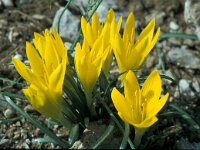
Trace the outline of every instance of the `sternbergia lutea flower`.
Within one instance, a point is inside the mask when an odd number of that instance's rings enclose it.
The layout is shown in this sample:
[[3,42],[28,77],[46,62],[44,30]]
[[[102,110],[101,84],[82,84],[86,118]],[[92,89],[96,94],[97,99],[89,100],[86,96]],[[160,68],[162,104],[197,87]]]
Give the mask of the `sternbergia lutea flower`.
[[[115,34],[115,37],[113,45],[114,53],[115,56],[118,64],[119,69],[121,73],[130,70],[138,70],[140,66],[141,66],[145,59],[156,43],[158,39],[160,32],[160,28],[158,28],[154,36],[155,24],[155,18],[150,21],[150,22],[144,29],[138,37],[135,43],[135,40],[134,42],[135,32],[135,22],[133,13],[130,13],[127,19],[124,29],[123,36],[121,37],[120,33]],[[122,80],[123,78],[125,76],[122,76]]]
[[[135,128],[136,135],[135,139],[139,138],[136,136],[142,136],[143,132],[147,128],[153,125],[158,119],[156,116],[157,114],[162,108],[165,104],[167,100],[169,95],[168,93],[161,98],[160,97],[162,88],[162,84],[160,76],[157,70],[154,70],[148,77],[144,83],[144,84],[141,90],[136,77],[132,71],[129,71],[126,75],[124,81],[124,95],[119,92],[116,88],[113,89],[111,95],[113,103],[115,107],[118,112],[118,114],[122,120],[134,126]],[[138,143],[137,141],[136,144]]]
[[63,104],[64,102],[62,95],[63,84],[66,68],[67,63],[68,65],[67,51],[60,37],[54,28],[53,31],[53,35],[46,29],[43,35],[36,33],[33,40],[34,46],[28,42],[26,44],[26,51],[27,57],[30,63],[30,68],[23,63],[19,60],[14,58],[12,60],[16,69],[21,76],[27,81],[29,85],[27,88],[23,89],[23,93],[25,94],[29,101],[36,110],[48,117],[50,117],[63,123],[65,122],[62,112],[65,109]]
[[[102,44],[103,40],[100,36],[94,43],[92,48],[90,48],[87,42],[88,41],[83,41],[83,43],[82,48],[79,42],[76,46],[75,59],[75,66],[77,74],[83,87],[84,91],[86,95],[87,96],[91,98],[92,91],[95,85],[95,84],[99,77],[102,67],[102,65],[106,59],[108,54],[108,51],[103,49],[103,45]],[[91,107],[91,102],[88,98],[88,106]]]
[[83,17],[81,19],[81,26],[85,42],[86,40],[88,44],[92,48],[96,40],[100,37],[104,38],[103,39],[103,49],[105,52],[105,50],[109,51],[108,54],[108,55],[103,65],[103,70],[106,76],[108,74],[112,61],[113,54],[111,44],[112,40],[113,41],[115,34],[115,33],[119,33],[122,21],[122,17],[121,16],[116,24],[114,10],[110,9],[107,14],[106,17],[105,21],[102,25],[100,22],[97,13],[95,12],[92,17],[92,22],[87,22],[83,15]]

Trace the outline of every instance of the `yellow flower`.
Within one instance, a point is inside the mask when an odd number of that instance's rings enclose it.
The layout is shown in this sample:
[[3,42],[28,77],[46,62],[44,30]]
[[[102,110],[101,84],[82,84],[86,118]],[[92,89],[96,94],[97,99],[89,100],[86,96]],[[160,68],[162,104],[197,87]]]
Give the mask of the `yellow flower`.
[[120,17],[120,18],[117,24],[116,25],[115,18],[114,10],[110,9],[107,14],[106,19],[103,25],[101,25],[98,16],[96,12],[95,12],[92,17],[92,21],[90,25],[89,21],[88,23],[84,17],[81,18],[81,26],[85,42],[86,40],[88,44],[92,48],[96,40],[100,37],[104,38],[103,39],[103,49],[109,51],[106,59],[103,65],[103,70],[106,76],[108,74],[112,61],[113,54],[112,50],[111,43],[114,38],[115,33],[118,33],[120,29],[122,21],[122,17]]
[[114,54],[116,58],[120,72],[124,72],[130,70],[137,70],[142,64],[145,59],[156,43],[158,39],[160,33],[160,29],[158,28],[156,32],[154,37],[153,38],[154,33],[155,23],[155,18],[150,21],[150,22],[142,32],[134,43],[135,29],[134,17],[133,13],[130,13],[127,19],[124,29],[123,37],[121,37],[119,33],[115,34],[115,38],[113,44]]
[[116,109],[117,109],[119,115],[122,120],[132,125],[136,128],[147,128],[154,124],[158,119],[156,116],[157,114],[162,108],[165,104],[167,100],[169,95],[168,93],[160,99],[161,89],[162,89],[161,80],[160,76],[157,70],[154,70],[149,76],[144,83],[144,84],[141,90],[140,87],[136,78],[133,72],[131,71],[128,72],[124,80],[124,95],[122,95],[115,87],[113,90],[111,94],[112,100]]
[[66,69],[66,65],[68,64],[67,51],[60,37],[54,28],[53,31],[53,35],[46,29],[44,32],[44,36],[37,33],[34,34],[35,36],[33,40],[35,48],[28,41],[26,44],[26,53],[30,64],[31,70],[23,63],[19,60],[14,58],[12,60],[17,71],[30,85],[29,87],[23,90],[23,92],[26,96],[35,109],[46,116],[50,117],[56,120],[63,122],[64,120],[62,112],[64,109],[63,105],[64,101],[62,97],[62,91],[64,78]]
[[95,42],[91,50],[87,42],[88,41],[83,41],[83,43],[82,48],[79,42],[76,46],[75,59],[75,65],[76,71],[84,90],[86,94],[90,95],[91,96],[92,91],[95,84],[98,79],[99,76],[102,68],[102,64],[103,64],[108,54],[108,50],[104,51],[102,43],[103,42],[102,38],[98,38]]

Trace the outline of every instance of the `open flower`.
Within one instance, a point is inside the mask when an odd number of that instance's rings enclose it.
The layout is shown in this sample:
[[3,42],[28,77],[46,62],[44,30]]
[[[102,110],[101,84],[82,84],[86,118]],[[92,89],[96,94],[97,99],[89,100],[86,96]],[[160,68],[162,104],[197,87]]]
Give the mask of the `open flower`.
[[86,20],[83,16],[81,19],[81,26],[85,42],[86,40],[88,44],[92,48],[96,40],[100,37],[102,37],[103,41],[103,48],[104,52],[106,49],[108,52],[107,58],[106,59],[103,65],[103,70],[106,75],[108,74],[112,61],[113,54],[112,50],[111,43],[114,38],[115,33],[118,33],[120,29],[122,21],[122,17],[119,18],[118,23],[115,22],[115,15],[113,10],[111,9],[110,9],[107,14],[105,22],[102,25],[100,22],[97,14],[95,11],[92,17],[92,21],[91,23],[86,21]]
[[160,76],[157,70],[154,70],[148,77],[144,83],[144,84],[141,90],[140,87],[136,78],[136,77],[132,71],[129,71],[126,75],[124,81],[124,95],[122,95],[115,87],[112,91],[111,95],[114,105],[118,112],[118,114],[122,120],[134,126],[135,128],[135,134],[134,143],[136,147],[140,144],[141,139],[147,128],[154,124],[158,119],[156,116],[157,114],[162,108],[165,104],[168,98],[169,94],[164,95],[160,100],[160,96],[162,87],[161,80]]
[[62,97],[62,93],[64,77],[66,69],[66,65],[68,64],[67,51],[60,37],[54,28],[53,31],[53,35],[46,29],[43,35],[36,33],[34,34],[35,36],[33,40],[35,48],[28,41],[26,44],[26,52],[30,65],[31,69],[19,60],[14,58],[12,60],[16,69],[21,76],[29,83],[29,87],[23,90],[23,92],[26,96],[35,109],[46,116],[62,122],[64,121],[62,111],[64,110],[63,103],[64,101]]
[[114,105],[117,110],[119,115],[122,120],[138,128],[147,128],[154,124],[158,119],[156,116],[157,114],[162,108],[165,104],[167,100],[169,95],[168,93],[160,99],[161,89],[162,85],[161,84],[161,79],[159,74],[157,70],[154,70],[148,77],[144,83],[144,84],[141,90],[140,87],[136,78],[133,72],[131,71],[128,72],[124,80],[124,95],[122,95],[115,87],[113,90],[111,94]]
[[[83,87],[85,94],[91,96],[93,88],[95,84],[98,79],[102,68],[102,64],[103,64],[108,54],[108,51],[104,51],[102,43],[103,42],[102,38],[98,38],[95,42],[91,50],[87,42],[88,41],[83,41],[83,43],[82,48],[79,42],[76,46],[75,59],[75,66],[77,74]],[[90,102],[88,102],[88,105],[90,105]]]
[[130,13],[127,19],[124,29],[123,38],[118,32],[115,36],[115,37],[114,41],[112,45],[114,50],[114,54],[116,58],[120,72],[124,72],[130,70],[136,70],[141,66],[145,59],[156,43],[158,39],[160,33],[160,29],[158,28],[156,32],[154,37],[153,38],[154,33],[155,23],[155,18],[150,21],[150,22],[145,28],[139,36],[136,41],[134,43],[135,29],[134,17],[133,13]]

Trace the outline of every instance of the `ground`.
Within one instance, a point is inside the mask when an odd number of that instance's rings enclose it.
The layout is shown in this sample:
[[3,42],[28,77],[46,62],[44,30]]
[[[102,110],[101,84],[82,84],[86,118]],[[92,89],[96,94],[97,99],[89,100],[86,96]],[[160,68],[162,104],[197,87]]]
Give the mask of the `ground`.
[[[199,40],[184,39],[178,38],[160,39],[156,47],[150,54],[142,67],[141,71],[138,72],[138,76],[147,76],[153,69],[157,68],[163,74],[171,77],[175,81],[163,80],[164,88],[163,93],[169,92],[170,96],[167,105],[159,115],[159,122],[149,130],[142,140],[142,145],[149,148],[180,149],[199,149],[200,136],[199,132],[200,116],[200,69],[199,65],[200,61],[200,44]],[[23,95],[21,89],[26,85],[22,78],[19,77],[11,62],[11,57],[23,57],[23,60],[26,60],[25,47],[25,42],[33,40],[34,32],[41,32],[46,28],[51,28],[56,11],[60,8],[63,2],[54,0],[50,1],[46,0],[36,1],[32,0],[22,1],[14,1],[13,6],[7,7],[0,1],[0,89],[0,93],[7,92]],[[161,28],[161,34],[171,32],[175,33],[196,34],[192,26],[185,23],[184,16],[184,0],[159,0],[127,1],[115,0],[117,7],[116,11],[122,14],[126,17],[133,10],[137,23],[136,28],[137,32],[141,32],[141,29],[148,23],[151,18],[156,17],[156,26]],[[43,144],[32,141],[44,135],[41,131],[19,115],[10,105],[3,101],[0,94],[0,147],[5,148],[59,148],[59,146],[52,144]],[[44,123],[47,123],[47,119],[34,110],[27,101],[22,98],[12,98],[14,101],[34,118]],[[101,148],[109,148],[109,143],[113,142],[113,146],[119,144],[122,135],[116,131]],[[66,139],[68,135],[68,131],[64,128],[58,125],[53,125],[53,131],[61,138]],[[106,129],[107,121],[97,121],[91,125],[92,131],[100,131]],[[70,7],[70,11],[80,19],[81,14],[78,8]],[[86,130],[80,139],[85,140],[90,141],[92,137],[87,137],[87,133],[90,134]],[[13,80],[22,83],[13,85],[4,79]],[[74,148],[81,147],[80,141],[77,141]],[[165,112],[175,112],[170,115]],[[176,109],[175,104],[182,110]]]

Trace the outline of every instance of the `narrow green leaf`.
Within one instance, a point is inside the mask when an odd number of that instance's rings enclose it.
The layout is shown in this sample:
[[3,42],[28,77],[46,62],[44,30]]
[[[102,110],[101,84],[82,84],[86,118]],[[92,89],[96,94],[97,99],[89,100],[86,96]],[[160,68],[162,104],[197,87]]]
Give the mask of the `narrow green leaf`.
[[70,132],[70,134],[68,140],[69,145],[75,144],[73,143],[78,139],[80,126],[78,125],[80,124],[75,124],[77,125],[73,126]]
[[190,115],[178,106],[179,105],[173,104],[168,105],[170,106],[179,112],[181,117],[184,119],[196,129],[199,130],[200,128],[200,126],[196,123],[197,122],[193,120]]
[[20,116],[17,116],[17,117],[9,119],[0,119],[0,124],[9,124],[20,120],[24,117]]
[[108,81],[103,71],[102,70],[99,78],[99,85],[101,89],[101,91],[106,91],[106,89],[108,85]]
[[178,33],[163,33],[165,34],[161,34],[159,37],[159,40],[167,38],[183,38],[187,39],[198,40],[198,37],[196,35],[192,34]]
[[130,127],[128,123],[124,123],[125,125],[125,129],[122,142],[120,146],[120,149],[126,149],[126,145],[127,145],[130,132]]
[[105,131],[97,141],[91,145],[89,149],[94,149],[98,148],[98,147],[102,142],[106,140],[106,139],[111,133],[114,129],[114,123],[115,122],[111,121],[108,127]]
[[14,103],[8,96],[4,96],[5,100],[17,111],[25,118],[29,121],[34,125],[40,129],[41,131],[47,135],[59,145],[64,148],[69,148],[69,144],[65,141],[65,142],[58,138],[55,134],[56,133],[54,133],[44,125],[42,124],[38,121],[34,119],[25,112]]
[[0,94],[3,94],[1,95],[6,96],[14,98],[26,99],[26,97],[22,95],[16,94],[9,92],[1,92]]

